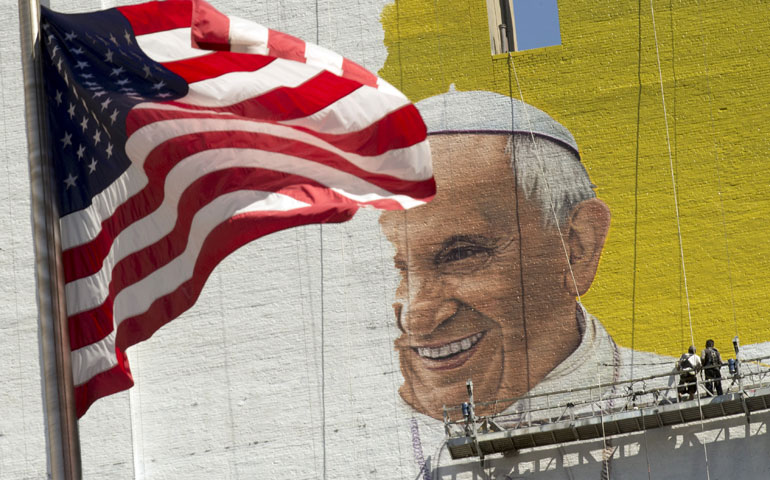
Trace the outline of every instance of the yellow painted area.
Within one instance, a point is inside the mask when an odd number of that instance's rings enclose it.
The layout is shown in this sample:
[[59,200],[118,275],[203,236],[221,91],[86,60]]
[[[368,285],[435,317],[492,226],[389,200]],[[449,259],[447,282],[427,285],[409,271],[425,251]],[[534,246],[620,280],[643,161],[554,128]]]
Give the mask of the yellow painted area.
[[[559,2],[562,45],[493,57],[490,51],[485,1],[481,0],[397,0],[381,13],[389,56],[380,74],[415,101],[447,91],[451,83],[459,90],[488,90],[519,97],[551,114],[575,134],[592,181],[612,211],[612,226],[596,280],[583,302],[605,325],[620,345],[677,356],[690,344],[690,317],[698,350],[711,337],[726,356],[732,356],[731,339],[737,332],[743,344],[770,341],[770,323],[764,318],[770,309],[770,32],[770,4],[761,0],[705,1],[654,0],[654,21],[649,0],[572,0]],[[684,259],[681,263],[671,164],[676,182]],[[659,78],[655,33],[663,81],[662,93]]]

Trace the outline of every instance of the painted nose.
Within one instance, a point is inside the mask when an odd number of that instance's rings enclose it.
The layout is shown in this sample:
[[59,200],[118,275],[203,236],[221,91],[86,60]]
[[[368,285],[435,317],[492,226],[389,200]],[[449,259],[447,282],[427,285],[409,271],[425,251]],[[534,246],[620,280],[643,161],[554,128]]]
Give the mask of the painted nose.
[[411,335],[428,335],[443,323],[457,313],[459,306],[459,302],[450,298],[444,298],[440,289],[429,289],[421,288],[418,294],[412,297],[411,302],[399,302],[393,304],[398,327],[405,333]]

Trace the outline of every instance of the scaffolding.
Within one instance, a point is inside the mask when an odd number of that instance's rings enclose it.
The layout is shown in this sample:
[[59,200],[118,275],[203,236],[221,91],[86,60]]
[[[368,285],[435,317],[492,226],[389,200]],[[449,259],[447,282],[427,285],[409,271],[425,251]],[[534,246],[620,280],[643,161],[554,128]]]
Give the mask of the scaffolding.
[[[677,401],[677,385],[647,388],[647,384],[673,378],[671,373],[650,376],[626,381],[534,395],[506,401],[473,403],[472,382],[468,381],[469,403],[456,407],[444,407],[444,422],[447,439],[446,445],[452,459],[477,457],[483,460],[485,456],[498,453],[509,454],[525,449],[601,438],[741,414],[750,422],[752,413],[770,409],[770,370],[765,362],[770,356],[741,361],[741,371],[736,367],[723,382],[729,383],[723,395],[712,395],[705,387],[709,380],[696,379],[697,397],[684,401]],[[515,403],[520,408],[478,417],[474,414],[477,408],[491,408],[499,404]],[[601,392],[609,390],[619,393],[601,396]]]

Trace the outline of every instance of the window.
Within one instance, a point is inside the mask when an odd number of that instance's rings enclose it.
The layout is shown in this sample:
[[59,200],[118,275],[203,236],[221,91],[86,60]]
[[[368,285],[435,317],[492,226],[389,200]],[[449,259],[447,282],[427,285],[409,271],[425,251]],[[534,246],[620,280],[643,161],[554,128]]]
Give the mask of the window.
[[520,51],[561,44],[557,0],[486,0],[487,4],[491,48],[492,54],[505,53],[511,51]]

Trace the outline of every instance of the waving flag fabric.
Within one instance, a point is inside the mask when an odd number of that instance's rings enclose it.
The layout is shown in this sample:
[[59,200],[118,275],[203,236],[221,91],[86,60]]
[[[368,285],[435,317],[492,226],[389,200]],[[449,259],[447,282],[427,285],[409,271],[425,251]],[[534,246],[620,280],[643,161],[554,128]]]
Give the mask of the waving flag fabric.
[[63,15],[43,8],[41,30],[52,152],[57,181],[66,300],[78,417],[97,399],[133,385],[125,351],[192,306],[212,269],[228,254],[248,242],[275,231],[304,224],[347,221],[361,205],[387,209],[411,208],[430,200],[435,193],[425,126],[415,108],[401,93],[360,66],[325,49],[247,21],[223,15],[204,2],[165,1],[84,14]]

